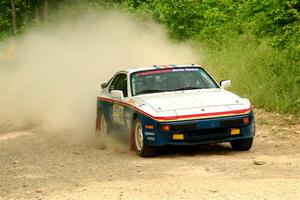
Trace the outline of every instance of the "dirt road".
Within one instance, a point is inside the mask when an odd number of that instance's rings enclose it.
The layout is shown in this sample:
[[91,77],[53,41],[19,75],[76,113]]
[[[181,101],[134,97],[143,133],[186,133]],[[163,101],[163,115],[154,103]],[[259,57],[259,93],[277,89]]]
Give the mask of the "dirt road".
[[248,152],[232,152],[228,144],[178,148],[163,148],[156,158],[141,158],[136,156],[134,152],[106,149],[102,149],[94,145],[87,145],[75,144],[70,140],[71,134],[68,130],[57,132],[46,131],[42,129],[36,128],[10,132],[0,133],[0,199],[300,199],[300,123],[299,118],[269,113],[261,110],[256,110],[257,126],[257,134],[253,148]]

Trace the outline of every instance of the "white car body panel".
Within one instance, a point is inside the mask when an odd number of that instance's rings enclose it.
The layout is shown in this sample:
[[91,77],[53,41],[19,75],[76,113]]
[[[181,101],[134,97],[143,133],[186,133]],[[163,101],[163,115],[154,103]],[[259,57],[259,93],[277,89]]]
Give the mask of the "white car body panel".
[[[247,99],[239,97],[232,93],[222,89],[203,89],[201,90],[192,90],[161,93],[142,95],[135,96],[133,99],[137,99],[142,102],[152,107],[151,113],[154,114],[153,110],[155,110],[157,116],[177,116],[186,115],[201,114],[217,112],[225,112],[229,111],[246,109],[250,107],[250,103]],[[146,112],[149,112],[149,107],[147,111],[142,108],[140,109]]]
[[[136,72],[148,70],[154,70],[158,68],[154,67],[143,67],[141,68],[137,68],[124,70],[117,73],[123,73],[127,74],[128,86],[128,97],[125,97],[122,102],[131,106],[147,114],[152,117],[178,117],[188,115],[216,113],[228,112],[232,111],[239,110],[251,109],[251,105],[248,99],[240,97],[224,89],[219,88],[188,90],[169,92],[155,93],[132,96],[131,92],[130,77],[131,74]],[[113,99],[108,91],[107,87],[97,96],[99,97]],[[176,65],[176,68],[185,67],[192,65]],[[195,67],[199,67],[201,66],[193,65]]]

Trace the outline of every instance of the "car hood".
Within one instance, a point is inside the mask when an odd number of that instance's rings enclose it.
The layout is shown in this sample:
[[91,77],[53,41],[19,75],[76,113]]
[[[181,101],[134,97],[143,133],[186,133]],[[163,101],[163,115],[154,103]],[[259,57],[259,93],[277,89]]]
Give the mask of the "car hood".
[[162,116],[169,115],[182,115],[200,113],[212,112],[216,112],[231,111],[241,109],[248,109],[250,106],[250,102],[246,98],[242,98],[228,91],[221,89],[202,89],[200,90],[195,90],[181,91],[161,93],[152,94],[144,95],[139,96],[138,99],[154,109],[158,113]]

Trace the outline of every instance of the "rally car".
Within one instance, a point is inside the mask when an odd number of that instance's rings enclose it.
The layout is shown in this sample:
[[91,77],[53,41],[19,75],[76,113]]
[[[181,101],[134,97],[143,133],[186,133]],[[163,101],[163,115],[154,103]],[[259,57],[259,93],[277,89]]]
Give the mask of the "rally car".
[[112,129],[118,128],[117,132],[128,133],[128,137],[130,138],[131,148],[135,150],[138,155],[144,157],[155,155],[157,148],[166,145],[186,145],[205,144],[225,142],[229,142],[234,150],[238,150],[245,151],[250,149],[252,145],[255,132],[255,124],[253,112],[253,108],[249,100],[238,96],[224,89],[231,85],[230,80],[222,80],[219,85],[204,68],[198,65],[190,64],[188,65],[165,65],[135,68],[117,72],[109,81],[101,85],[102,89],[97,98],[97,105],[96,134],[105,136],[112,133]]

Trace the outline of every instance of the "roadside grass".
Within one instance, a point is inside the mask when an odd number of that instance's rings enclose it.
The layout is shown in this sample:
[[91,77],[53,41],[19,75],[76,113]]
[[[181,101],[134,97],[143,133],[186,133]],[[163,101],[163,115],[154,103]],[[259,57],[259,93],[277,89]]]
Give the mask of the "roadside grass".
[[300,60],[296,55],[292,57],[289,49],[277,49],[273,48],[269,45],[267,40],[257,40],[254,36],[243,34],[245,35],[226,37],[225,41],[221,44],[213,47],[206,43],[201,43],[194,46],[203,57],[202,63],[218,80],[231,79],[232,85],[231,90],[250,99],[255,106],[262,107],[268,110],[276,111],[282,113],[293,113],[300,116]]

